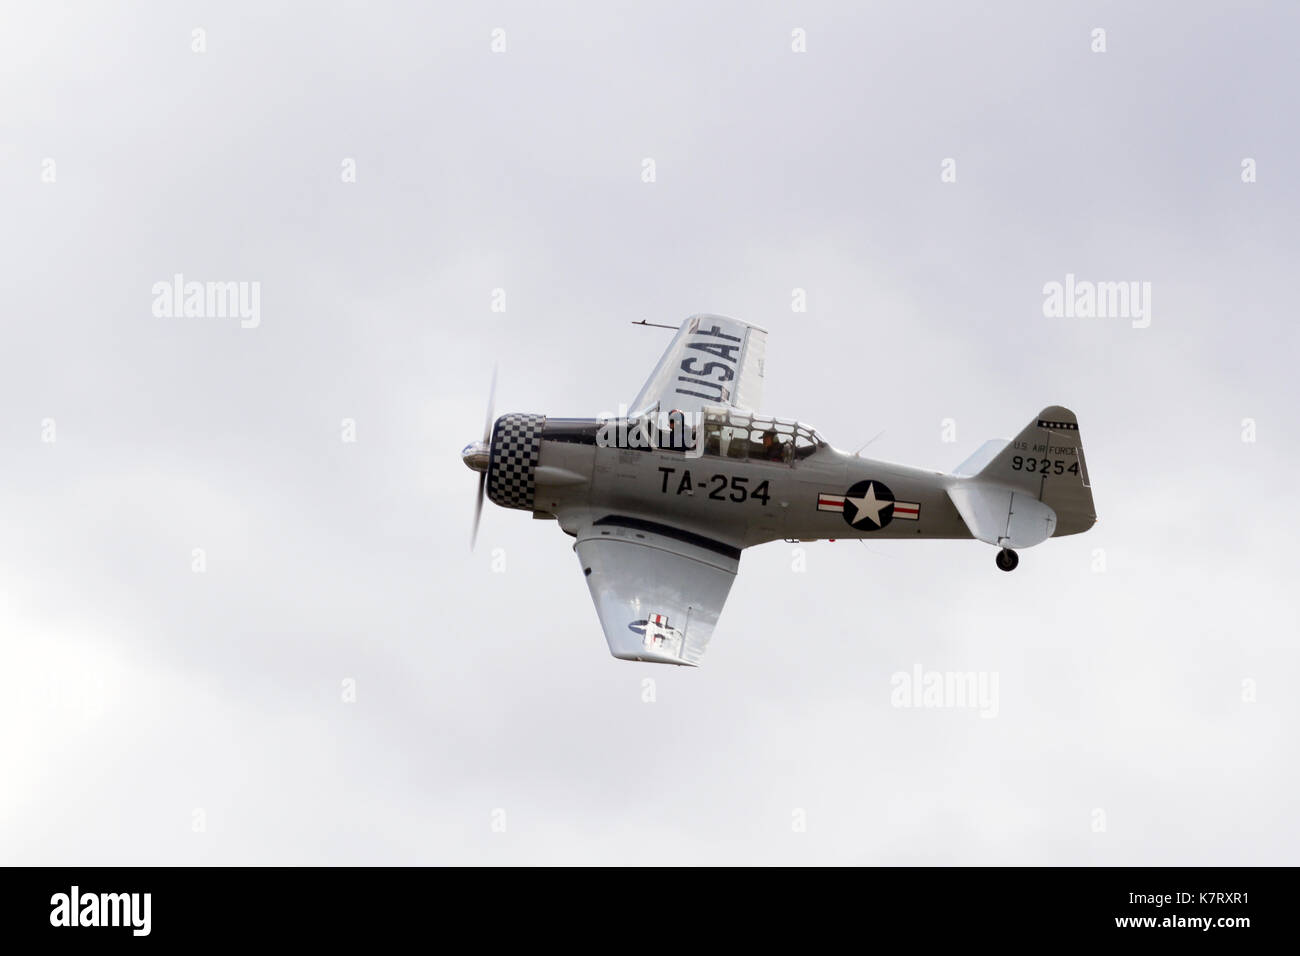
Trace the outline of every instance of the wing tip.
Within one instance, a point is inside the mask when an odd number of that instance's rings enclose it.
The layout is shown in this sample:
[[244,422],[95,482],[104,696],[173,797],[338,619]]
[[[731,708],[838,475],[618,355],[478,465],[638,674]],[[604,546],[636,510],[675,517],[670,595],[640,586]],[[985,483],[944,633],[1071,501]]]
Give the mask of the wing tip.
[[694,668],[699,666],[698,662],[694,662],[686,659],[667,656],[650,656],[634,653],[623,653],[611,652],[615,659],[632,662],[673,665]]
[[750,329],[766,334],[770,333],[768,329],[748,321],[731,316],[718,313],[712,313],[702,312],[689,315],[684,319],[682,324],[684,325],[694,320],[701,320],[705,319],[716,320],[720,320],[745,326]]

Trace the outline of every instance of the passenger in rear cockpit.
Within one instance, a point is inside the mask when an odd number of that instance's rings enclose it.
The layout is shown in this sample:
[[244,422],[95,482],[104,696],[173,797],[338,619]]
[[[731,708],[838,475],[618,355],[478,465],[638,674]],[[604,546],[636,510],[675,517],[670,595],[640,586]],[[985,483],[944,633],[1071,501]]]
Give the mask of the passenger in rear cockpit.
[[782,448],[781,444],[777,440],[777,434],[775,429],[769,429],[763,433],[761,451],[758,457],[764,460],[775,461],[779,461],[783,460]]

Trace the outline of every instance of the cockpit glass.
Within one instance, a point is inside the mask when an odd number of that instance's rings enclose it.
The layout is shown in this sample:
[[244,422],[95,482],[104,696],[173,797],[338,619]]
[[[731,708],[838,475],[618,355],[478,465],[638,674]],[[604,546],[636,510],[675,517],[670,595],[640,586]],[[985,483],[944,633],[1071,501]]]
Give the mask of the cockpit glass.
[[766,418],[741,412],[714,409],[706,410],[703,423],[704,441],[703,454],[735,459],[762,460],[790,464],[810,457],[826,444],[811,427],[796,422]]

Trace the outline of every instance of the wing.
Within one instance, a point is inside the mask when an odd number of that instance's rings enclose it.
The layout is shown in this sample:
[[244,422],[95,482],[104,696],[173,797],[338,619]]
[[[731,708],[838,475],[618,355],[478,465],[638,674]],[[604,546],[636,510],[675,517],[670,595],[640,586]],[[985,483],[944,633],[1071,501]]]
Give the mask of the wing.
[[761,401],[767,332],[759,327],[721,316],[703,314],[693,316],[684,321],[654,370],[631,405],[633,415],[648,411],[657,404],[661,412],[679,411],[696,413],[706,406],[729,405],[748,410],[757,410]]
[[578,533],[575,547],[612,655],[620,659],[696,666],[703,655],[738,569],[739,549],[694,533],[635,518],[612,516],[603,518]]

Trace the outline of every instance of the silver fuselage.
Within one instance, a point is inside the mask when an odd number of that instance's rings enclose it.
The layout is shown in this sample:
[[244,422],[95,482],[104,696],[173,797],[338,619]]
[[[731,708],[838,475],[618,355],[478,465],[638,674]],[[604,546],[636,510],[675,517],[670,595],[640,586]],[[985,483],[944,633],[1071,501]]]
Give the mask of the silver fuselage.
[[[971,538],[946,490],[964,479],[947,474],[854,456],[824,444],[795,461],[769,461],[663,448],[630,448],[602,444],[571,418],[558,427],[543,426],[535,473],[535,491],[531,509],[537,518],[555,517],[568,534],[612,514],[662,524],[709,529],[709,536],[739,549],[781,539],[894,538]],[[886,485],[894,498],[916,505],[916,517],[886,516],[883,526],[868,530],[853,527],[833,504],[847,489],[866,480]]]

